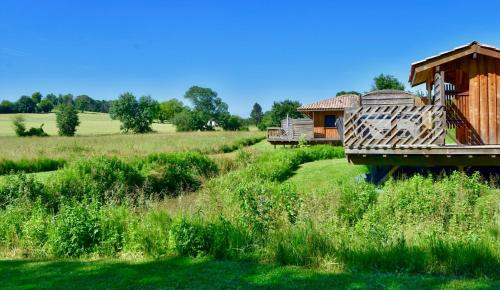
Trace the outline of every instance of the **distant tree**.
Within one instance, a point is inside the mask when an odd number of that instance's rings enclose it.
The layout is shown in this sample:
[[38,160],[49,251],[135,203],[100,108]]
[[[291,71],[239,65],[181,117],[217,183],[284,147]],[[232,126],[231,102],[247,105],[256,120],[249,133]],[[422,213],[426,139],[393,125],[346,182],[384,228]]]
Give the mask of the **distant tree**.
[[121,130],[125,132],[131,131],[135,133],[146,133],[152,131],[151,125],[158,112],[159,103],[148,96],[141,97],[138,101],[133,94],[127,92],[121,95],[118,100],[114,101],[110,110],[111,118],[122,121]]
[[33,93],[31,97],[33,101],[37,104],[41,101],[43,96],[42,95],[40,92],[36,92],[34,93]]
[[398,80],[398,79],[391,75],[387,75],[381,74],[380,75],[374,78],[374,83],[372,87],[372,91],[379,90],[385,90],[389,89],[394,90],[404,90],[405,88],[404,84]]
[[57,107],[56,116],[56,123],[59,130],[59,135],[64,136],[74,136],[76,131],[76,127],[80,124],[77,112],[73,105],[67,104],[62,104]]
[[74,104],[73,95],[71,94],[67,94],[63,95],[59,94],[57,98],[57,104],[65,104],[72,105]]
[[221,98],[217,97],[217,93],[209,88],[205,88],[197,86],[192,86],[185,94],[185,98],[191,101],[193,105],[193,110],[196,114],[199,119],[204,121],[205,125],[201,128],[197,128],[203,130],[213,130],[213,126],[208,122],[213,121],[216,123],[221,123],[229,114],[228,110],[228,106]]
[[230,115],[223,121],[221,125],[224,130],[229,131],[239,131],[248,130],[248,128],[245,124],[245,120],[242,118],[238,116],[234,115]]
[[31,97],[27,96],[22,96],[16,103],[16,111],[20,113],[32,113],[36,112],[36,104]]
[[55,94],[49,93],[51,94],[48,94],[43,98],[49,101],[53,104],[54,107],[58,105],[57,99],[58,100],[57,96]]
[[2,100],[4,101],[0,102],[0,114],[4,114],[13,113],[16,111],[15,104],[7,100]]
[[272,107],[270,111],[265,113],[262,121],[258,127],[260,130],[264,130],[268,127],[274,126],[278,126],[281,124],[281,120],[287,117],[294,118],[302,118],[303,114],[297,111],[297,108],[301,106],[301,103],[297,101],[286,100],[279,102],[274,102]]
[[76,97],[74,101],[75,105],[75,108],[81,112],[88,111],[94,111],[95,109],[95,104],[94,106],[95,101],[93,99],[86,95],[80,95]]
[[161,103],[159,109],[158,118],[161,123],[163,123],[167,121],[172,121],[173,117],[177,114],[186,110],[187,110],[187,107],[180,101],[174,98],[174,99],[169,100]]
[[336,96],[345,95],[356,95],[361,96],[362,94],[356,91],[341,91],[337,92]]
[[255,103],[250,114],[251,118],[252,119],[254,124],[257,125],[261,123],[264,113],[263,115],[262,107],[257,103]]
[[37,105],[37,112],[46,113],[51,112],[54,107],[54,104],[49,99],[45,98],[44,97]]
[[177,131],[181,132],[186,131],[193,131],[202,130],[206,127],[206,123],[199,112],[189,110],[185,110],[178,113],[173,117],[171,121],[175,126]]

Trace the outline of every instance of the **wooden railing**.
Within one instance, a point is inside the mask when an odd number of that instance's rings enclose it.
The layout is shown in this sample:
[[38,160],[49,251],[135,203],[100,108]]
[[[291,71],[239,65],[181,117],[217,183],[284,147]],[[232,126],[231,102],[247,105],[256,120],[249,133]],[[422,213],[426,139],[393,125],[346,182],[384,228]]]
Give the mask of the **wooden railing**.
[[424,147],[436,145],[444,145],[444,141],[446,133],[446,114],[444,106],[438,105],[425,105],[421,106],[363,106],[347,110],[344,117],[345,122],[344,141],[345,146],[349,148],[391,148],[397,146]]
[[314,138],[322,138],[336,140],[340,140],[340,138],[339,133],[337,128],[321,127],[314,127]]

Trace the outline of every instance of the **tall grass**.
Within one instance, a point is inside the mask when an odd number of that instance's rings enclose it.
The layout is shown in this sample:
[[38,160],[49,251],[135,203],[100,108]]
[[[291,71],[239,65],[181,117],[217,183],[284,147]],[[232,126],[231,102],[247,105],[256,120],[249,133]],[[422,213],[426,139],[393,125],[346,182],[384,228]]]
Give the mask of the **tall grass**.
[[38,158],[29,160],[28,159],[12,160],[8,160],[4,159],[0,160],[0,175],[23,172],[26,173],[30,173],[56,170],[62,168],[66,163],[66,161],[61,159]]
[[[366,182],[347,179],[332,183],[331,193],[304,199],[287,180],[302,163],[323,159],[343,157],[343,149],[327,146],[316,146],[305,148],[274,151],[256,157],[241,153],[235,157],[249,161],[245,166],[216,177],[217,167],[213,161],[198,153],[181,153],[170,155],[154,155],[125,164],[115,159],[101,159],[62,170],[76,177],[66,184],[77,183],[76,176],[84,182],[76,188],[68,188],[68,194],[51,183],[41,185],[28,178],[19,178],[18,185],[3,190],[10,196],[0,209],[0,247],[4,252],[32,257],[75,256],[110,256],[128,253],[158,257],[171,254],[196,256],[205,255],[223,259],[251,259],[276,263],[317,267],[334,267],[349,271],[367,270],[497,277],[500,266],[499,226],[500,216],[500,191],[484,182],[477,174],[470,176],[458,172],[439,178],[416,176],[403,180],[391,180],[379,188]],[[157,194],[147,196],[147,180],[152,173],[168,180],[195,185],[190,178],[209,179],[199,191],[191,210],[170,212],[160,206],[153,206],[161,186],[151,191]],[[189,175],[157,174],[157,167],[172,166],[186,169]],[[125,197],[115,201],[102,193],[114,188],[122,189]],[[58,201],[56,206],[50,206],[43,196],[53,197]],[[133,194],[143,194],[146,203],[135,202]],[[194,190],[188,186],[180,190]]]

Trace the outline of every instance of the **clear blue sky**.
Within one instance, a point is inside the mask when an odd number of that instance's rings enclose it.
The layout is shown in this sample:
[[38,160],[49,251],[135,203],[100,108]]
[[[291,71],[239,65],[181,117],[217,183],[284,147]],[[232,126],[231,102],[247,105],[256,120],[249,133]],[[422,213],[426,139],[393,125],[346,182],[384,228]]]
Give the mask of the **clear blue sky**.
[[390,73],[407,83],[410,63],[474,40],[500,47],[500,1],[354,1],[242,1],[191,1],[187,0],[173,1],[99,1],[87,0],[45,1],[2,0],[0,7],[0,99],[16,100],[21,94],[30,94],[34,91],[60,93],[87,94],[96,99],[115,99],[121,92],[130,91],[137,95],[148,94],[157,99],[181,98],[188,87],[198,85],[213,88],[227,102],[232,113],[247,116],[252,105],[256,100],[267,110],[274,100],[293,99],[306,103],[334,95],[339,90],[369,90],[374,76],[380,73]]

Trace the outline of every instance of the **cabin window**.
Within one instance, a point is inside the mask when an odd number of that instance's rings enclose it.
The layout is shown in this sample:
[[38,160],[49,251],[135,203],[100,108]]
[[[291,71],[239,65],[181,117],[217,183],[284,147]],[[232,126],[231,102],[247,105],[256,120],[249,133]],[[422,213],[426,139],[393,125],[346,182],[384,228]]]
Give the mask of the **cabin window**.
[[336,126],[336,116],[334,115],[326,115],[325,118],[325,127],[330,128],[335,128]]

